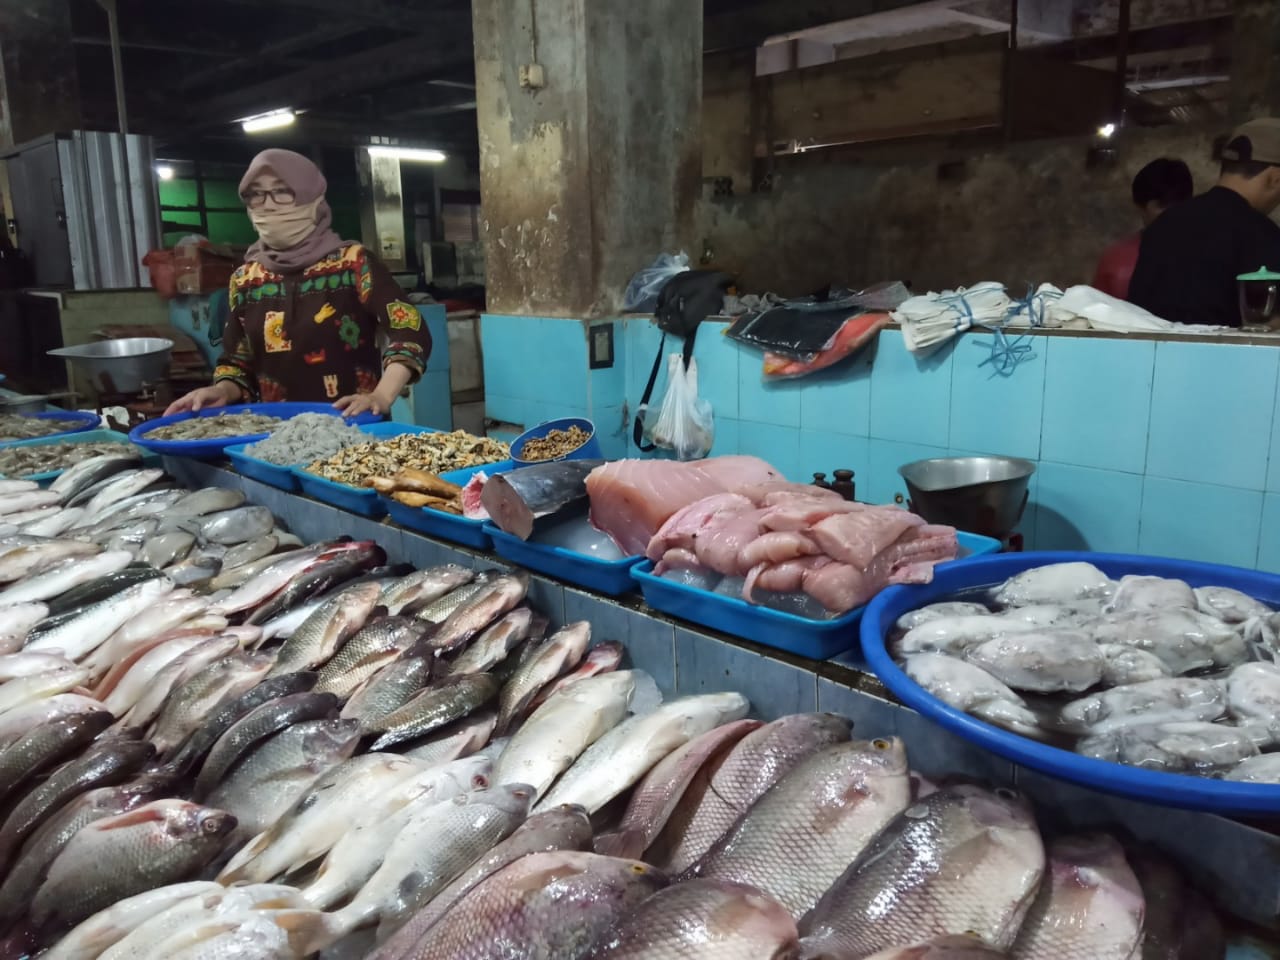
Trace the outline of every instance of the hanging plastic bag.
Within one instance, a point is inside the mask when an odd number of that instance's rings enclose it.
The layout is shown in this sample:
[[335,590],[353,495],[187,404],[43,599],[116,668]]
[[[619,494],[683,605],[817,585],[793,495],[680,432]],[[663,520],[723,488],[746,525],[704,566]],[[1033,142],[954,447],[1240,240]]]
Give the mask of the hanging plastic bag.
[[633,276],[624,293],[624,311],[651,313],[657,308],[659,295],[667,282],[675,276],[690,269],[689,258],[683,251],[675,255],[661,254],[652,265],[639,271]]
[[646,424],[646,432],[651,443],[660,448],[672,450],[679,460],[691,460],[705,457],[711,449],[714,438],[714,421],[711,403],[698,397],[697,361],[690,359],[686,369],[682,353],[671,353],[668,358],[668,382],[666,392],[656,418]]

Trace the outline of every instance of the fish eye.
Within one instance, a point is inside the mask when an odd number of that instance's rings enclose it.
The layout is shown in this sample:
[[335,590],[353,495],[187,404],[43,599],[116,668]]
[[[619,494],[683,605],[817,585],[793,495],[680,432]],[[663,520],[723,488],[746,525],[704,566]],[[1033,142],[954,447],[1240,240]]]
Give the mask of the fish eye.
[[649,872],[646,865],[637,862],[632,864],[631,869],[632,872],[637,875],[643,875]]
[[877,738],[871,742],[874,749],[883,751],[889,749],[891,745],[889,741],[881,738]]
[[1018,796],[1017,792],[1007,787],[999,787],[994,790],[995,795],[1000,798],[1006,800],[1016,800]]

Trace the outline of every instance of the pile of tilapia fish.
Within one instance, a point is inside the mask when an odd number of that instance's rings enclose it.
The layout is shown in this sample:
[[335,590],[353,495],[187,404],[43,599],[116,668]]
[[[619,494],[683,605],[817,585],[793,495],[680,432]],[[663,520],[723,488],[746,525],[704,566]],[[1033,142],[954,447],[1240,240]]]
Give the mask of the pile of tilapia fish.
[[[620,668],[623,650],[576,622],[554,632],[526,603],[527,576],[447,566],[413,572],[385,567],[375,544],[336,541],[300,547],[229,490],[177,491],[160,472],[86,461],[43,491],[9,481],[0,491],[0,842],[0,958],[292,958],[309,956],[476,960],[840,958],[1129,958],[1144,938],[1165,956],[1213,960],[1223,954],[1217,918],[1166,865],[1153,860],[1162,885],[1144,892],[1123,850],[1107,836],[1068,837],[1045,846],[1027,802],[1011,792],[964,784],[936,789],[911,776],[900,740],[852,740],[850,722],[832,714],[791,715],[766,725],[746,718],[747,700],[730,692],[663,700],[644,673]],[[156,542],[190,536],[187,554]]]
[[1132,575],[1115,582],[1091,564],[1074,562],[1032,568],[1011,578],[980,601],[934,603],[901,617],[891,646],[908,676],[949,705],[1013,732],[1069,746],[1081,755],[1161,771],[1194,774],[1243,782],[1280,784],[1280,668],[1277,664],[1280,613],[1238,590],[1219,586],[1191,587],[1182,580]]

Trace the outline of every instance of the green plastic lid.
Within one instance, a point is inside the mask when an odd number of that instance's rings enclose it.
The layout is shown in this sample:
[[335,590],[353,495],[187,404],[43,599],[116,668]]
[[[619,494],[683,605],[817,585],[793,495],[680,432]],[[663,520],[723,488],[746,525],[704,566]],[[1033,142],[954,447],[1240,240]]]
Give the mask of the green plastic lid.
[[1238,275],[1236,279],[1242,281],[1280,281],[1280,274],[1263,266],[1257,272]]

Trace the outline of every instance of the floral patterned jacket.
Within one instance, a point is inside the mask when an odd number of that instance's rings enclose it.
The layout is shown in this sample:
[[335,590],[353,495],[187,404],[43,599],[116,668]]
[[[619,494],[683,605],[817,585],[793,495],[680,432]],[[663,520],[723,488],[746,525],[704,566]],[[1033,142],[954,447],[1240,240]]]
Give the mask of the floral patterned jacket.
[[255,262],[244,263],[233,275],[230,284],[230,313],[213,381],[228,380],[240,386],[250,398],[271,401],[323,402],[374,389],[386,364],[403,363],[412,369],[411,383],[421,376],[431,349],[431,337],[418,309],[403,299],[404,293],[387,269],[361,245],[352,243],[298,274],[280,275]]

